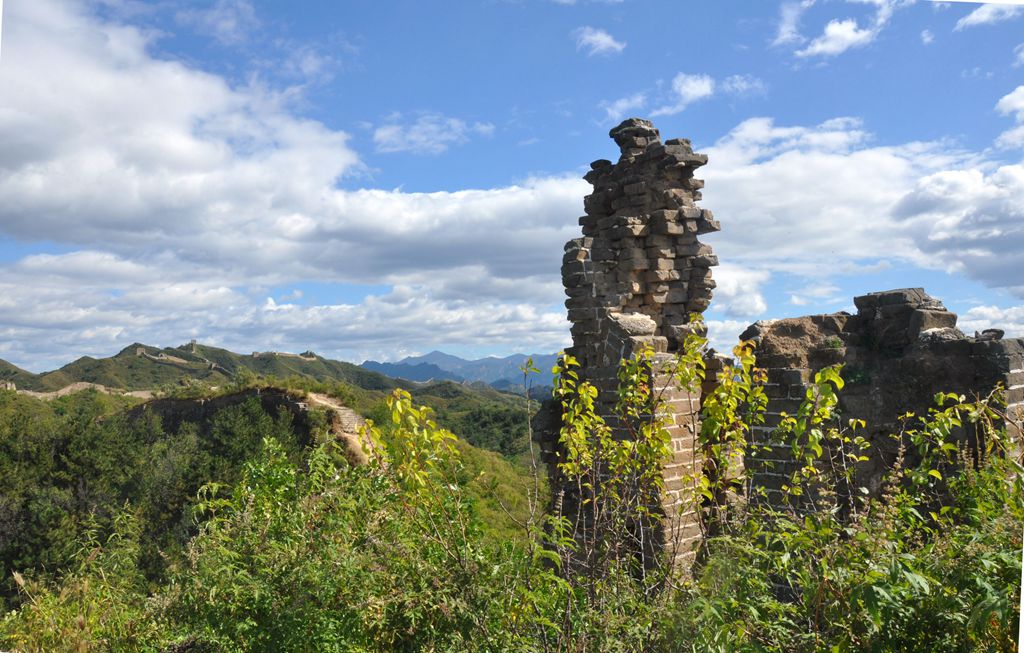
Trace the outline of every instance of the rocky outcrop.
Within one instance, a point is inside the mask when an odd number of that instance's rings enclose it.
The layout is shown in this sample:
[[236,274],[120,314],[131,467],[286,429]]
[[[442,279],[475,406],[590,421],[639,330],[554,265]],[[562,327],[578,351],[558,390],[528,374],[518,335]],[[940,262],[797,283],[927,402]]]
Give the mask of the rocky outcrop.
[[[866,439],[870,442],[869,461],[857,470],[857,484],[877,493],[885,472],[893,466],[902,442],[890,435],[901,431],[900,416],[909,411],[925,416],[937,392],[955,392],[969,397],[988,394],[998,383],[1004,386],[1010,414],[1024,408],[1024,339],[1001,339],[1000,333],[967,337],[956,327],[957,316],[919,287],[874,293],[854,298],[857,314],[839,313],[760,322],[751,326],[740,338],[755,340],[758,365],[767,369],[768,421],[754,432],[754,441],[758,446],[746,461],[755,487],[765,489],[769,498],[778,496],[778,489],[795,467],[787,446],[770,446],[768,434],[778,423],[783,412],[794,414],[815,372],[826,366],[842,363],[846,386],[839,396],[842,417],[867,421]],[[967,428],[958,434],[963,443],[973,446],[973,434]]]

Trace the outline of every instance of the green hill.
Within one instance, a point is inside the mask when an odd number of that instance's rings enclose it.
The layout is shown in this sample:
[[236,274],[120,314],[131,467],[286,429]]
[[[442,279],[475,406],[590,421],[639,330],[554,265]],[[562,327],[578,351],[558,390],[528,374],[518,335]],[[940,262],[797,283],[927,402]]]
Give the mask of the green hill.
[[[82,534],[97,526],[104,533],[127,504],[142,521],[145,542],[141,562],[147,574],[157,578],[168,563],[180,559],[182,545],[197,531],[190,512],[198,489],[205,482],[234,483],[246,461],[259,456],[264,438],[274,437],[297,462],[302,460],[312,440],[316,419],[302,419],[265,407],[258,399],[239,391],[246,400],[209,408],[214,402],[201,398],[173,401],[182,420],[166,420],[138,407],[139,399],[89,390],[48,401],[0,389],[0,531],[0,578],[10,579],[12,570],[58,572],[72,556]],[[512,517],[522,520],[527,514],[526,494],[532,482],[526,470],[498,455],[459,441],[465,465],[465,486],[488,531],[501,540],[522,536]],[[0,612],[13,596],[13,586],[0,583]]]
[[20,390],[52,392],[77,382],[87,382],[119,390],[161,390],[166,393],[192,396],[245,383],[258,376],[270,383],[329,394],[366,416],[380,420],[383,416],[383,400],[387,393],[399,387],[409,390],[416,400],[434,409],[440,423],[472,445],[514,458],[524,455],[528,447],[524,401],[521,396],[499,391],[483,384],[468,384],[446,381],[425,384],[394,379],[354,364],[325,358],[310,352],[299,354],[259,352],[246,355],[207,345],[189,343],[178,347],[161,348],[134,342],[113,356],[105,358],[82,357],[56,370],[36,375],[0,360],[0,381],[13,381]]
[[152,389],[188,378],[198,379],[213,384],[226,382],[230,376],[213,368],[207,363],[179,349],[162,349],[135,343],[109,358],[82,357],[56,371],[39,375],[39,389],[49,391],[57,390],[73,382],[83,381],[126,390],[141,390]]
[[305,377],[318,381],[341,381],[366,390],[389,390],[397,387],[397,383],[385,376],[372,372],[350,363],[326,359],[310,353],[299,355],[269,352],[245,355],[210,346],[188,344],[172,348],[161,348],[135,342],[109,358],[82,357],[54,371],[34,374],[0,360],[0,380],[14,381],[19,389],[38,391],[54,391],[76,382],[87,382],[124,390],[150,390],[194,379],[213,386],[229,383],[242,370],[248,370],[259,376],[281,378],[294,376]]
[[36,375],[20,368],[6,361],[0,360],[0,382],[14,382],[19,388],[34,381]]

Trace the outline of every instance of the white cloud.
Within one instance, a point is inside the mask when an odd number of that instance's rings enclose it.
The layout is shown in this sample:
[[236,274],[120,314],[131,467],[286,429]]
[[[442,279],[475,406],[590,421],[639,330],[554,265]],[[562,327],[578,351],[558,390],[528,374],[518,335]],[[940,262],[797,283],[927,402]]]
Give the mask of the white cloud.
[[923,44],[927,45],[931,44],[934,40],[934,34],[930,30],[926,29],[920,33],[920,37]]
[[971,27],[994,24],[1012,19],[1024,13],[1024,6],[1018,5],[986,3],[975,9],[956,23],[954,30],[959,31]]
[[840,289],[837,285],[827,282],[822,282],[818,281],[801,288],[790,294],[789,299],[789,303],[796,306],[804,306],[810,304],[813,299],[819,303],[824,300],[830,301],[843,300],[849,299],[839,295]]
[[1024,120],[1024,85],[1020,85],[1013,91],[1000,99],[996,106],[997,110],[1004,115],[1016,114],[1018,120]]
[[739,341],[738,336],[751,324],[751,320],[713,319],[705,320],[708,330],[707,338],[711,347],[718,353],[732,355],[732,351]]
[[647,97],[645,93],[637,93],[609,102],[603,102],[599,105],[606,113],[605,121],[611,123],[617,123],[624,119],[630,113],[640,110],[646,105]]
[[1015,59],[1013,65],[1015,67],[1019,67],[1024,65],[1024,42],[1014,48],[1013,53],[1015,55]]
[[574,30],[571,34],[576,40],[577,51],[585,50],[588,56],[622,53],[626,46],[626,42],[617,40],[610,34],[606,30],[585,26]]
[[[686,109],[690,104],[713,96],[717,88],[726,94],[738,97],[747,97],[767,94],[767,84],[759,78],[748,74],[736,74],[728,76],[719,83],[709,75],[678,73],[674,78],[668,90],[660,93],[659,106],[650,112],[650,116],[673,115]],[[599,105],[605,112],[605,123],[617,123],[630,114],[642,110],[648,106],[648,92],[639,92],[613,101],[604,101]]]
[[180,23],[191,26],[198,32],[212,37],[225,44],[235,44],[243,42],[253,30],[259,26],[259,21],[250,0],[217,0],[210,8],[181,10],[177,14],[177,18]]
[[962,70],[960,75],[962,79],[992,79],[995,74],[991,71],[986,71],[979,67],[972,67],[974,68]]
[[958,318],[958,326],[966,333],[972,336],[974,332],[980,332],[986,329],[995,328],[1004,330],[1006,337],[1024,337],[1024,306],[1015,306],[1006,308],[987,305],[972,307]]
[[[932,250],[936,232],[922,229],[933,222],[924,207],[906,199],[928,176],[950,170],[974,170],[984,164],[976,155],[956,150],[947,143],[909,143],[897,146],[872,146],[870,136],[856,119],[833,119],[814,127],[783,127],[766,118],[746,120],[708,149],[709,163],[702,171],[706,179],[705,204],[721,216],[724,231],[706,237],[722,260],[750,270],[784,272],[824,284],[852,266],[867,265],[880,259],[879,242],[885,242],[884,258],[932,269],[947,269],[958,264],[964,273],[993,287],[1011,288],[1024,282],[1020,272],[1008,264],[998,273],[967,251],[942,251],[939,257]],[[1011,232],[1019,219],[1011,201],[994,206],[992,220]],[[1005,245],[1023,249],[1012,237]],[[976,199],[973,194],[961,192],[968,203]],[[953,211],[953,202],[942,205]]]
[[[413,311],[404,328],[464,319],[450,337],[505,342],[511,350],[533,321],[541,326],[537,349],[560,348],[567,333],[561,308],[557,271],[563,243],[577,231],[566,215],[576,214],[587,184],[575,178],[546,178],[490,190],[430,193],[337,189],[336,180],[362,166],[345,133],[294,116],[281,96],[257,87],[232,87],[224,79],[151,55],[145,34],[133,28],[99,21],[80,6],[43,0],[9,6],[0,83],[5,90],[0,111],[0,238],[56,242],[67,254],[36,254],[2,266],[0,278],[0,338],[19,343],[21,362],[56,361],[67,352],[109,355],[111,343],[140,340],[168,345],[190,337],[212,338],[244,350],[272,338],[304,348],[318,344],[300,324],[319,319],[324,342],[342,352],[341,332],[357,348],[392,339],[395,331],[374,317],[386,314],[381,302]],[[396,290],[342,310],[336,302],[298,306],[286,314],[306,317],[272,323],[295,331],[272,332],[262,307],[273,286],[291,289],[304,282],[402,287],[422,301],[396,300]],[[431,117],[401,126],[402,137],[426,149],[493,128]],[[408,340],[439,338],[425,328]],[[327,315],[354,320],[350,325],[330,324]],[[49,81],[59,77],[63,81],[58,96]],[[557,338],[545,324],[562,324]]]
[[874,41],[891,19],[895,10],[913,3],[915,0],[847,0],[859,4],[875,5],[875,16],[863,26],[855,19],[830,20],[825,27],[823,33],[802,49],[795,52],[797,57],[836,56],[854,48],[862,47]]
[[715,310],[724,312],[728,317],[748,319],[748,323],[768,309],[760,288],[770,279],[770,273],[763,269],[750,269],[730,263],[724,263],[714,269],[713,274],[717,286],[714,293],[714,302]]
[[1003,132],[996,141],[996,145],[1001,148],[1014,148],[1024,146],[1024,85],[1017,87],[1014,91],[1001,98],[995,108],[1003,115],[1010,115],[1014,116],[1018,124],[1015,128]]
[[[117,277],[85,280],[69,275],[4,268],[0,281],[1,337],[10,344],[3,355],[39,372],[69,362],[68,354],[106,356],[136,340],[161,346],[180,344],[192,339],[245,352],[254,348],[293,351],[313,349],[322,354],[353,360],[376,358],[400,348],[426,350],[444,343],[466,347],[505,348],[511,350],[556,351],[568,344],[568,330],[563,309],[538,307],[533,301],[505,301],[478,293],[470,299],[437,298],[433,284],[397,285],[391,290],[353,303],[299,304],[298,292],[280,300],[203,281],[191,270],[187,280],[160,278],[161,269],[151,265],[144,270],[144,278],[132,281]],[[117,282],[126,290],[112,295],[101,284]]]
[[764,95],[767,91],[767,86],[765,82],[759,78],[751,75],[741,75],[737,74],[726,77],[721,84],[721,89],[728,94],[743,96],[758,95]]
[[[97,19],[78,5],[39,0],[7,6],[0,100],[0,236],[23,242],[54,242],[63,254],[37,254],[0,264],[0,341],[4,357],[34,367],[65,362],[69,353],[103,355],[137,340],[166,346],[195,338],[236,349],[316,350],[332,356],[381,358],[387,350],[443,347],[442,340],[494,349],[552,351],[564,345],[568,333],[557,271],[564,241],[579,234],[573,219],[589,186],[574,176],[540,178],[493,189],[422,193],[374,189],[340,190],[337,182],[362,166],[344,133],[296,116],[281,95],[256,87],[233,87],[222,78],[153,56],[143,32]],[[705,237],[726,264],[714,272],[719,284],[713,308],[734,323],[760,316],[769,282],[783,274],[826,284],[847,268],[874,264],[883,257],[929,268],[956,269],[973,279],[1024,297],[1024,165],[999,165],[943,142],[877,145],[859,120],[843,117],[812,126],[786,126],[759,117],[739,124],[708,149],[706,204],[721,216],[724,232]],[[303,284],[351,284],[360,298],[369,284],[378,289],[364,300],[318,299],[293,293]],[[1022,97],[1016,90],[999,102],[1000,112],[1019,117]],[[407,131],[418,123],[396,119],[392,123]],[[48,80],[62,79],[59,95]]]
[[803,13],[815,4],[815,0],[802,0],[798,2],[786,2],[782,4],[780,12],[780,20],[776,36],[773,42],[776,46],[802,43],[806,40],[800,33],[799,24]]
[[682,111],[692,103],[713,96],[715,88],[715,80],[706,74],[691,75],[684,73],[679,73],[672,79],[670,102],[650,112],[652,117],[664,115],[673,115]]
[[834,56],[842,53],[849,49],[863,46],[875,39],[876,31],[870,28],[860,28],[856,20],[850,19],[843,20],[832,20],[826,26],[823,34],[815,39],[805,49],[799,50],[794,54],[801,57],[822,56]]
[[1024,146],[1024,123],[1008,130],[1004,132],[997,138],[996,143],[997,147],[1004,149],[1010,149]]
[[920,178],[912,189],[893,208],[893,214],[912,238],[921,255],[932,258],[947,271],[962,272],[991,286],[1004,288],[1020,297],[1024,297],[1024,164],[1001,166],[990,172],[977,169],[945,170]]
[[399,113],[390,117],[385,124],[374,129],[373,138],[377,151],[385,153],[408,152],[419,154],[439,154],[445,151],[451,146],[468,142],[473,135],[489,136],[493,134],[495,128],[493,124],[482,122],[469,122],[433,113],[427,113],[417,117],[415,121],[405,124],[399,123],[402,117]]

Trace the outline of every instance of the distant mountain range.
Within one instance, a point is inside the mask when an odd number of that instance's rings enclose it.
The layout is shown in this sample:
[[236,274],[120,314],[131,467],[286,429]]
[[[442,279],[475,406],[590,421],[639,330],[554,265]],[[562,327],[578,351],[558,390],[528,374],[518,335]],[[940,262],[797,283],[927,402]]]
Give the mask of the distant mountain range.
[[[421,356],[408,357],[396,363],[366,362],[360,365],[323,358],[311,352],[300,354],[273,352],[259,352],[247,355],[196,343],[164,348],[135,343],[108,358],[82,357],[56,370],[35,374],[0,359],[0,382],[13,382],[18,389],[43,392],[55,391],[75,383],[86,382],[124,390],[149,390],[188,379],[196,379],[214,385],[227,383],[241,371],[248,370],[258,375],[285,378],[291,376],[309,377],[320,381],[337,380],[367,390],[389,390],[400,385],[402,381],[420,384],[446,382],[492,388],[504,392],[522,393],[523,383],[521,368],[529,356],[520,354],[501,358],[493,357],[469,360],[437,351]],[[550,370],[558,355],[553,354],[534,354],[532,360],[541,373],[529,379],[535,388],[550,384]]]
[[480,382],[502,390],[515,391],[523,386],[523,373],[520,369],[528,358],[532,358],[534,366],[541,370],[541,374],[533,376],[531,380],[536,385],[546,385],[550,383],[550,371],[557,358],[557,354],[516,354],[502,358],[492,357],[469,360],[434,350],[426,355],[409,357],[394,363],[367,361],[362,364],[363,368],[386,376],[418,382],[446,380],[461,382]]

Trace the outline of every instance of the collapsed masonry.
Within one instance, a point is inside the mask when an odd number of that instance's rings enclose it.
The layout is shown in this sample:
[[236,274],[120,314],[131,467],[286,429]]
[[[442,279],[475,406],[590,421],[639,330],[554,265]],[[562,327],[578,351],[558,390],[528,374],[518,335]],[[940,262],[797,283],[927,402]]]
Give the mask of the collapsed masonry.
[[[579,220],[584,235],[566,243],[562,271],[574,345],[566,351],[580,362],[581,377],[597,387],[596,411],[614,430],[617,437],[628,437],[629,427],[615,418],[618,363],[648,347],[655,351],[653,387],[667,388],[664,397],[674,455],[663,471],[666,487],[660,502],[667,518],[641,539],[660,548],[672,544],[674,556],[689,555],[701,531],[694,512],[680,514],[689,485],[684,481],[699,465],[694,448],[699,397],[673,388],[665,368],[686,337],[691,313],[701,313],[709,306],[714,286],[709,268],[719,263],[709,247],[699,242],[697,236],[720,229],[711,212],[697,207],[703,182],[693,177],[695,170],[707,162],[706,155],[694,153],[688,140],[674,139],[662,143],[658,132],[649,121],[630,118],[609,132],[622,151],[618,162],[595,160],[585,178],[594,188],[584,201],[586,215]],[[552,414],[537,430],[544,461],[548,463],[562,513],[578,523],[577,536],[584,537],[589,525],[579,518],[579,496],[559,481],[557,463],[558,417]]]
[[[755,340],[758,365],[767,369],[769,406],[765,425],[755,429],[745,465],[752,478],[752,487],[763,490],[762,499],[777,507],[784,507],[780,487],[787,483],[796,466],[789,445],[771,444],[770,432],[778,425],[782,412],[794,415],[816,371],[830,365],[844,363],[843,376],[847,386],[838,394],[841,417],[863,419],[868,425],[862,434],[869,443],[868,461],[858,466],[853,487],[865,487],[876,496],[886,474],[908,443],[891,435],[901,433],[900,416],[909,411],[926,416],[936,393],[953,392],[969,397],[987,394],[1000,383],[1006,391],[1007,413],[1011,418],[1024,408],[1024,339],[1002,339],[1002,332],[994,330],[969,338],[956,328],[957,316],[918,287],[875,293],[854,298],[857,314],[841,313],[759,322],[748,328],[740,338]],[[975,434],[968,427],[956,434],[961,443],[975,447]],[[906,451],[907,463],[916,463],[912,447]],[[1014,433],[1017,425],[1012,418],[1006,425]]]
[[[720,229],[710,212],[696,206],[703,183],[692,175],[708,158],[695,152],[683,138],[661,142],[658,132],[648,120],[628,119],[609,132],[622,151],[618,163],[596,160],[585,177],[595,190],[584,199],[586,215],[579,219],[584,235],[566,243],[562,271],[574,345],[566,351],[580,362],[580,379],[591,382],[598,390],[595,409],[620,437],[629,437],[630,429],[614,416],[618,362],[648,347],[656,351],[651,381],[654,388],[667,388],[662,407],[669,424],[674,457],[663,467],[664,490],[660,502],[665,518],[660,524],[641,524],[644,548],[653,545],[677,565],[691,558],[702,531],[696,513],[679,509],[689,505],[693,474],[700,473],[702,455],[695,449],[700,393],[691,394],[674,388],[666,367],[688,334],[690,313],[702,313],[710,303],[714,286],[709,269],[719,263],[709,247],[699,242],[697,236]],[[747,461],[757,494],[781,505],[780,487],[794,467],[787,447],[771,446],[768,436],[783,412],[794,413],[817,369],[844,362],[847,387],[840,395],[842,417],[864,419],[869,426],[870,461],[857,470],[857,483],[877,492],[901,445],[887,435],[899,431],[899,416],[909,410],[926,415],[930,398],[939,391],[984,395],[998,383],[1006,387],[1010,414],[1024,408],[1024,340],[1002,340],[999,332],[968,338],[956,329],[956,316],[919,289],[905,289],[856,297],[857,315],[842,313],[756,323],[741,338],[756,340],[758,364],[768,369],[768,423],[754,432]],[[590,534],[577,491],[558,472],[560,410],[550,402],[538,415],[534,432],[550,474],[556,506],[576,524],[576,538]],[[721,360],[710,356],[704,394],[720,369]]]

